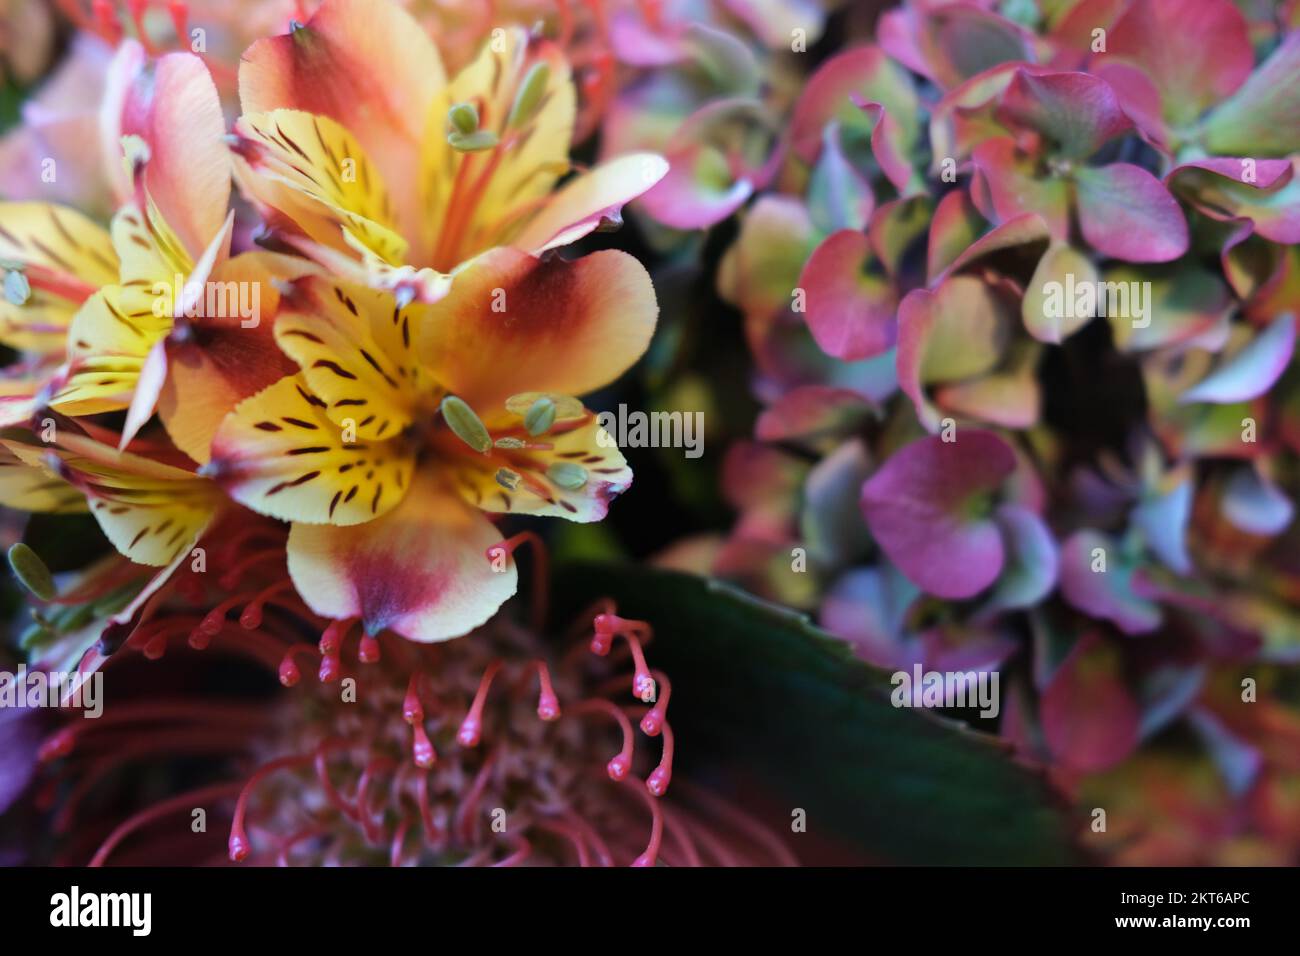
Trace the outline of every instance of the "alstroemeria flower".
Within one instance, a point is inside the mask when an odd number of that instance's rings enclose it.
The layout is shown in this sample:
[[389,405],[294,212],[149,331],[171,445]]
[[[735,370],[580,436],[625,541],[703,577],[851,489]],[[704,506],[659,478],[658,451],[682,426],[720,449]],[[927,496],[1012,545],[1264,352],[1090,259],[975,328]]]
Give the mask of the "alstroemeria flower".
[[544,514],[585,522],[603,518],[610,500],[628,487],[632,475],[613,441],[575,398],[615,379],[643,353],[658,313],[649,277],[635,260],[620,252],[599,252],[578,261],[545,260],[500,248],[466,266],[447,295],[435,303],[401,302],[391,293],[312,276],[297,283],[275,324],[276,342],[301,368],[240,403],[218,430],[205,468],[236,500],[261,513],[295,523],[289,539],[290,569],[299,592],[318,613],[337,618],[361,617],[370,633],[388,627],[416,641],[456,637],[482,622],[514,591],[515,568],[493,568],[484,554],[500,537],[482,512]]
[[1108,142],[1133,127],[1108,83],[1085,73],[1038,73],[1018,69],[1002,96],[996,114],[1001,123],[1016,134],[985,139],[971,154],[977,174],[970,194],[983,216],[1000,223],[1030,212],[1044,217],[1054,238],[1067,242],[1074,218],[1084,239],[1102,255],[1131,262],[1163,262],[1178,258],[1188,249],[1188,228],[1181,209],[1161,181],[1141,167],[1127,162],[1091,167],[1086,161]]
[[132,173],[135,199],[114,216],[111,234],[75,211],[47,204],[31,203],[0,205],[0,252],[25,276],[33,291],[23,302],[4,305],[9,341],[53,359],[66,346],[67,364],[53,372],[46,363],[35,365],[26,390],[16,388],[6,398],[3,421],[13,425],[43,406],[75,416],[129,409],[121,440],[124,447],[151,416],[166,370],[164,342],[192,292],[210,277],[221,278],[229,245],[230,163],[222,142],[225,127],[216,91],[203,61],[189,53],[161,57],[152,73],[146,72],[142,49],[130,43],[120,49],[110,73],[123,88],[121,99],[106,98],[104,119],[121,131]]
[[493,37],[475,60],[448,82],[436,47],[417,23],[396,4],[327,0],[306,24],[251,45],[240,65],[242,115],[236,123],[235,170],[244,190],[289,240],[349,281],[402,290],[403,296],[433,301],[447,292],[452,271],[475,256],[499,246],[537,254],[567,244],[619,218],[620,206],[655,184],[667,170],[662,158],[647,154],[623,156],[554,188],[571,167],[568,156],[575,112],[575,93],[568,63],[559,47],[512,27]]

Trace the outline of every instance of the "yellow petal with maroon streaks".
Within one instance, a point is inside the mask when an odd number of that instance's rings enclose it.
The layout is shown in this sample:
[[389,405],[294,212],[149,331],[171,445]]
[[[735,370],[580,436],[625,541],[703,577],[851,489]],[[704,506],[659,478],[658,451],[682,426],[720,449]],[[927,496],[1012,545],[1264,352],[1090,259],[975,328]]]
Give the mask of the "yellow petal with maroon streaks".
[[39,512],[72,513],[85,511],[87,506],[83,494],[42,464],[26,461],[11,450],[9,441],[0,444],[0,505],[24,511]]
[[63,353],[67,328],[82,302],[99,287],[118,281],[118,262],[107,230],[69,207],[33,202],[0,202],[0,260],[22,267],[32,291],[21,306],[0,297],[0,341],[12,348],[46,354]]
[[300,375],[285,378],[240,403],[221,425],[212,443],[211,458],[201,471],[215,480],[236,500],[259,513],[284,520],[321,524],[352,525],[370,521],[396,506],[408,489],[415,460],[412,448],[401,441],[347,441],[348,435],[327,416],[324,401],[312,393],[305,378]]
[[368,440],[392,439],[411,423],[420,396],[430,391],[433,385],[424,378],[412,348],[412,313],[424,307],[416,305],[400,309],[391,294],[311,276],[297,285],[275,324],[275,338],[281,349],[298,363],[312,393],[325,403],[324,412],[340,429],[352,421],[357,438]]
[[290,219],[311,238],[339,251],[349,251],[353,245],[369,251],[386,263],[401,265],[408,245],[396,230],[394,208],[381,174],[350,132],[331,118],[290,109],[279,109],[266,113],[247,113],[236,122],[235,131],[240,140],[236,168],[241,183],[256,201]]

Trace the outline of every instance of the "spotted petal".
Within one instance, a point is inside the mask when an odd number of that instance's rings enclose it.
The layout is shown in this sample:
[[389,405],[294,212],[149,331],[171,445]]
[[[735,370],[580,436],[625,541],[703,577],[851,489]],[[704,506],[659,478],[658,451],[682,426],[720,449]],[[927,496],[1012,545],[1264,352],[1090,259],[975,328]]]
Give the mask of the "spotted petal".
[[399,307],[392,294],[311,276],[296,285],[275,325],[275,341],[299,366],[312,394],[325,403],[323,412],[341,430],[351,423],[357,437],[366,441],[394,438],[411,423],[421,394],[431,389],[413,355],[411,322],[418,321],[419,306]]
[[334,119],[297,110],[279,109],[264,113],[246,113],[234,125],[239,141],[236,168],[245,191],[262,206],[288,218],[313,240],[342,252],[363,251],[390,265],[401,265],[407,252],[407,241],[397,232],[396,215],[384,178],[356,138]]
[[81,303],[100,287],[117,281],[117,258],[106,230],[71,208],[45,203],[27,202],[19,203],[0,203],[0,259],[22,267],[29,281],[30,295],[21,306],[0,297],[0,341],[13,348],[54,355],[63,352],[67,328]]
[[212,456],[201,472],[215,479],[236,500],[259,513],[296,522],[352,525],[370,521],[395,507],[408,489],[415,460],[412,447],[399,441],[347,441],[350,436],[329,418],[325,401],[313,394],[304,376],[288,376],[240,403],[221,425],[212,443]]

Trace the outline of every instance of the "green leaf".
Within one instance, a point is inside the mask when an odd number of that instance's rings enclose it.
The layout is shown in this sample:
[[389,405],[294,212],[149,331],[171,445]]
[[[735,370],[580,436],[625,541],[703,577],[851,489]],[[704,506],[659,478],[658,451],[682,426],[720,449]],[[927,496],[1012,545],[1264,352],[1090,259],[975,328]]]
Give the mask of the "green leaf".
[[[647,651],[652,666],[663,668],[673,683],[668,715],[675,728],[679,768],[695,777],[725,773],[757,790],[751,813],[763,802],[779,808],[762,821],[779,832],[789,827],[793,808],[807,811],[810,847],[815,833],[845,849],[856,848],[873,861],[912,864],[1061,865],[1075,859],[1062,802],[1051,792],[1042,774],[1013,761],[1008,748],[997,740],[929,712],[896,708],[890,702],[889,675],[855,658],[847,644],[815,628],[801,615],[753,598],[725,584],[678,573],[637,567],[582,563],[562,567],[555,592],[563,607],[575,613],[597,597],[613,597],[620,615],[649,620],[656,634]],[[799,854],[799,834],[785,840]]]

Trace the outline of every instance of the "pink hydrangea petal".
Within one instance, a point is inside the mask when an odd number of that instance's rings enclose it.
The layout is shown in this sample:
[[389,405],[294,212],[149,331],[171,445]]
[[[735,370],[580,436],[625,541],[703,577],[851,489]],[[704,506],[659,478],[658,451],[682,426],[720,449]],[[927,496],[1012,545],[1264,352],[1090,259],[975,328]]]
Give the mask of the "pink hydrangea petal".
[[1162,183],[1146,170],[1130,164],[1116,163],[1105,167],[1078,169],[1075,174],[1080,229],[1088,243],[1103,255],[1131,262],[1164,262],[1179,258],[1186,252],[1189,244],[1188,227],[1181,208]]
[[1256,334],[1249,343],[1220,365],[1204,379],[1183,394],[1180,401],[1184,403],[1203,402],[1226,404],[1247,401],[1266,393],[1286,369],[1294,350],[1295,342],[1295,319],[1291,314],[1285,314],[1277,318],[1268,328]]
[[983,610],[989,612],[1032,607],[1045,598],[1055,586],[1058,572],[1057,545],[1050,531],[1041,518],[1032,511],[1016,504],[1003,504],[996,510],[995,519],[1002,535],[1007,559],[1001,574]]
[[1115,92],[1124,111],[1147,139],[1163,150],[1169,151],[1175,135],[1168,127],[1163,116],[1161,96],[1153,81],[1141,68],[1126,62],[1102,58],[1091,65],[1092,74],[1105,81]]
[[852,644],[860,657],[877,666],[887,668],[908,667],[919,659],[919,649],[904,631],[904,621],[911,607],[921,592],[893,566],[885,564],[878,568],[859,568],[842,575],[831,588],[822,603],[819,620],[822,627]]
[[971,597],[989,586],[998,576],[1004,564],[1004,546],[996,522],[977,511],[981,500],[993,494],[1015,468],[1016,460],[1011,448],[994,433],[973,429],[960,431],[956,441],[949,442],[933,436],[922,438],[896,451],[862,487],[861,506],[868,525],[887,556],[920,588],[939,597],[956,599]]
[[1029,212],[1042,216],[1054,238],[1065,239],[1069,231],[1069,191],[1067,182],[1060,178],[1039,176],[1032,157],[1020,152],[1011,137],[1000,137],[983,142],[975,150],[972,159],[983,188],[972,188],[972,199],[985,217],[997,223],[1005,223]]
[[819,385],[807,385],[797,387],[784,395],[760,414],[755,425],[755,435],[759,440],[776,442],[792,440],[809,439],[850,432],[868,420],[878,411],[878,407],[861,394],[850,389]]
[[1133,570],[1124,560],[1120,546],[1105,534],[1090,528],[1073,533],[1062,545],[1060,559],[1060,590],[1067,603],[1092,617],[1110,621],[1127,634],[1139,634],[1155,630],[1160,625],[1161,613],[1159,606],[1135,594],[1132,584]]
[[1087,634],[1077,642],[1043,691],[1040,707],[1040,718],[1045,739],[1053,755],[1064,765],[1080,771],[1096,772],[1115,765],[1129,755],[1139,743],[1140,709],[1124,683],[1122,661],[1118,650],[1096,634]]
[[1099,58],[1121,57],[1144,69],[1160,93],[1164,115],[1170,124],[1183,127],[1195,122],[1204,110],[1231,95],[1249,77],[1255,61],[1246,19],[1230,0],[1135,0],[1108,32],[1106,53]]
[[1004,93],[998,112],[999,118],[1010,125],[1025,127],[1038,131],[1059,147],[1064,156],[1077,159],[1086,158],[1106,142],[1132,128],[1132,122],[1125,114],[1113,89],[1103,80],[1089,74],[1077,72],[1035,74],[1019,69]]
[[830,122],[838,120],[842,127],[870,133],[877,125],[874,118],[865,115],[853,98],[878,104],[893,115],[895,125],[889,132],[891,147],[905,154],[916,135],[918,100],[911,78],[878,47],[864,46],[834,56],[819,67],[805,85],[794,110],[790,130],[794,150],[805,162],[814,163],[822,147],[822,131]]
[[1268,480],[1255,467],[1240,467],[1233,472],[1224,489],[1221,507],[1224,515],[1234,526],[1246,533],[1263,536],[1273,536],[1279,534],[1289,526],[1294,516],[1295,510],[1293,503],[1277,485]]
[[880,355],[893,347],[897,337],[894,294],[890,283],[882,276],[874,276],[865,271],[873,259],[867,235],[853,230],[842,230],[831,235],[812,253],[800,277],[800,287],[806,291],[808,326],[819,346],[830,356],[849,361]]
[[1293,31],[1259,68],[1255,70],[1240,88],[1212,111],[1204,123],[1205,143],[1210,151],[1223,155],[1285,156],[1300,150],[1300,31]]
[[966,192],[959,189],[946,194],[935,209],[928,238],[927,253],[927,277],[933,281],[982,235],[987,221],[981,216]]
[[1285,156],[1300,149],[1300,31],[1294,31],[1230,98],[1218,105],[1205,121],[1205,143],[1209,150],[1231,156]]

